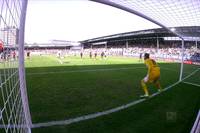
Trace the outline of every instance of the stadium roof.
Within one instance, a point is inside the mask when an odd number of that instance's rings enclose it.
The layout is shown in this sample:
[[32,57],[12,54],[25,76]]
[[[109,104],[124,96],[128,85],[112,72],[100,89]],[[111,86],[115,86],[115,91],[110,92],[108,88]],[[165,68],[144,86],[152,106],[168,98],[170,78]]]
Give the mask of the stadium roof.
[[[82,44],[89,43],[94,43],[106,41],[119,40],[130,40],[139,39],[143,39],[147,38],[148,39],[155,38],[160,37],[158,38],[169,37],[176,37],[176,35],[175,35],[169,31],[163,28],[156,28],[158,29],[153,29],[137,31],[123,33],[111,35],[95,38],[82,41],[81,42]],[[191,27],[174,27],[176,30],[176,32],[180,32],[186,36],[184,37],[193,37],[195,41],[196,38],[199,42],[200,38],[200,26],[193,26]]]
[[91,0],[93,1],[101,3],[115,7],[124,10],[142,17],[162,27],[167,29],[183,39],[185,36],[182,31],[171,30],[169,27],[174,27],[195,26],[200,26],[200,0]]

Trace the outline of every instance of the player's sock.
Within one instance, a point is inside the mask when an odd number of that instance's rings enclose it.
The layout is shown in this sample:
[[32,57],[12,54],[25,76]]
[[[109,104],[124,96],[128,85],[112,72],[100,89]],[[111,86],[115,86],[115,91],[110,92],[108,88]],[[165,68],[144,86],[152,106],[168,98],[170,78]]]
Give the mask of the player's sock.
[[162,88],[159,81],[157,82],[156,83],[156,87],[157,87],[159,92],[162,91]]
[[149,93],[146,85],[144,81],[142,79],[141,84],[141,85],[144,91],[146,96],[149,96]]
[[143,88],[144,91],[146,96],[150,96],[149,95],[147,88]]
[[150,96],[148,95],[144,94],[146,95],[141,95],[140,98],[148,98]]

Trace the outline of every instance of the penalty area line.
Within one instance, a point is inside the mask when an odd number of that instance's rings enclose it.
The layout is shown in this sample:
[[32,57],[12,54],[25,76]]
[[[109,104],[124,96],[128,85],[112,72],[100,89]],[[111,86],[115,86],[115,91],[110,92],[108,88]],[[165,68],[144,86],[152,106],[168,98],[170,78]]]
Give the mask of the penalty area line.
[[36,73],[38,72],[34,73],[27,73],[27,75],[41,75],[50,74],[65,73],[71,73],[86,72],[90,72],[105,71],[112,71],[121,70],[136,69],[141,69],[146,67],[125,67],[123,68],[111,68],[97,69],[83,70],[78,70],[64,71],[50,72],[42,72]]
[[[37,128],[53,126],[64,125],[68,125],[73,123],[77,123],[78,122],[87,120],[96,118],[102,116],[106,115],[123,110],[130,107],[138,104],[143,102],[156,96],[162,93],[163,92],[159,92],[155,93],[148,98],[146,99],[140,99],[118,107],[104,111],[91,114],[85,115],[78,117],[73,118],[65,120],[57,121],[53,121],[41,123],[36,123],[32,125],[32,128]],[[163,91],[165,91],[171,88],[180,83],[180,81],[179,81],[163,89]]]
[[[58,71],[54,72],[56,71],[52,72],[39,72],[31,73],[27,73],[27,75],[41,75],[52,74],[67,73],[71,73],[86,72],[90,72],[105,71],[110,71],[123,70],[127,70],[131,69],[129,70],[133,69],[131,70],[138,69],[142,69],[147,67],[123,67],[121,68],[105,68],[101,69],[103,68],[98,69],[94,69],[86,70],[88,69],[84,70],[78,70],[64,71]],[[167,68],[160,68],[164,70],[174,71],[176,71],[168,68]]]

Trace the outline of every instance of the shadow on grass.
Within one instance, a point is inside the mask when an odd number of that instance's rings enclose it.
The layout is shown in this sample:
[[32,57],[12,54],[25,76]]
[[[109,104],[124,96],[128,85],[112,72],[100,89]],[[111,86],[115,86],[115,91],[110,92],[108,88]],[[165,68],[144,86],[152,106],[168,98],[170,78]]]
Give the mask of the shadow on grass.
[[141,104],[136,105],[124,110],[109,115],[103,116],[98,118],[77,123],[65,126],[56,126],[34,129],[33,128],[33,133],[52,133],[56,132],[63,133],[67,132],[74,133],[134,133],[145,133],[149,132],[156,133],[188,133],[191,129],[195,119],[197,113],[200,107],[200,98],[199,96],[200,92],[199,88],[189,85],[181,83],[174,87],[168,91],[152,99],[146,101]]
[[[117,64],[113,65],[95,65],[73,66],[44,67],[26,68],[27,76],[26,74],[28,92],[30,107],[32,118],[34,123],[56,120],[62,120],[83,115],[113,108],[130,102],[139,99],[139,96],[144,93],[140,86],[140,81],[146,74],[146,69],[144,64]],[[173,63],[169,64],[164,63],[160,64],[162,76],[161,80],[162,85],[165,87],[177,81],[179,72],[179,64]],[[157,91],[154,86],[150,85],[150,92],[153,93]],[[171,77],[165,80],[162,80],[165,77]],[[42,72],[47,74],[38,74]],[[30,73],[39,73],[33,75]],[[48,73],[50,72],[56,72],[54,73]],[[168,69],[161,69],[166,68]]]

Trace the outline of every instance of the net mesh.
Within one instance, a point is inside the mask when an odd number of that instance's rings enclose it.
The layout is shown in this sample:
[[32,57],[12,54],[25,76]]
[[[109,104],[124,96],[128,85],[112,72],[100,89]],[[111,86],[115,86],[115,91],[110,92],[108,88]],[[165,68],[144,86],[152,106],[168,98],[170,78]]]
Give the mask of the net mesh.
[[159,22],[167,27],[171,27],[188,26],[200,26],[200,1],[196,0],[142,0],[144,1],[138,0],[108,0],[111,2],[116,3],[123,6],[130,8],[142,13],[156,21]]
[[22,9],[22,0],[0,0],[0,132],[3,133],[25,133],[30,132],[29,128],[28,128],[24,110],[23,107],[23,102],[22,100],[20,88],[19,73],[18,66],[19,68],[18,57],[19,36],[20,26],[20,20]]
[[[24,101],[22,98],[22,92],[20,88],[18,55],[20,23],[20,19],[22,11],[22,4],[23,0],[0,0],[0,128],[0,132],[12,133],[19,132],[30,132],[28,126],[26,112],[24,108]],[[110,5],[118,4],[124,7],[141,13],[151,19],[161,24],[166,27],[195,26],[200,26],[200,1],[198,0],[137,0],[105,0],[104,4],[110,2]],[[185,64],[183,66],[183,74],[182,79],[186,82],[196,85],[200,85],[200,70],[198,65],[200,61],[198,42],[195,50],[193,47],[184,47],[184,53],[178,52],[178,56],[181,57],[182,56]],[[173,29],[175,30],[172,31],[180,35],[185,39],[188,38],[184,33],[186,31]],[[194,37],[192,41],[196,40],[199,41],[200,34],[191,34],[189,37]],[[104,0],[101,0],[101,4],[104,1]],[[181,58],[178,59],[181,61]]]
[[[176,40],[179,45],[178,48],[175,48],[179,63],[182,62],[182,56],[184,64],[179,68],[184,71],[180,71],[180,79],[184,81],[188,81],[194,85],[193,83],[200,85],[199,67],[200,61],[200,51],[198,46],[200,39],[200,1],[198,0],[141,0],[96,0],[96,2],[104,3],[105,4],[120,8],[127,11],[134,13],[151,21],[158,24],[162,27],[166,28],[172,32],[179,37],[179,42]],[[190,27],[189,31],[185,29],[179,29],[176,27]],[[182,49],[182,39],[184,40],[183,45],[183,52]]]
[[[199,44],[197,42],[193,41],[193,45],[188,46],[190,47],[185,47],[184,49],[184,53],[183,57],[184,61],[183,70],[183,82],[188,83],[193,85],[198,86],[200,87],[200,49],[198,47]],[[186,43],[187,45],[187,42]]]

